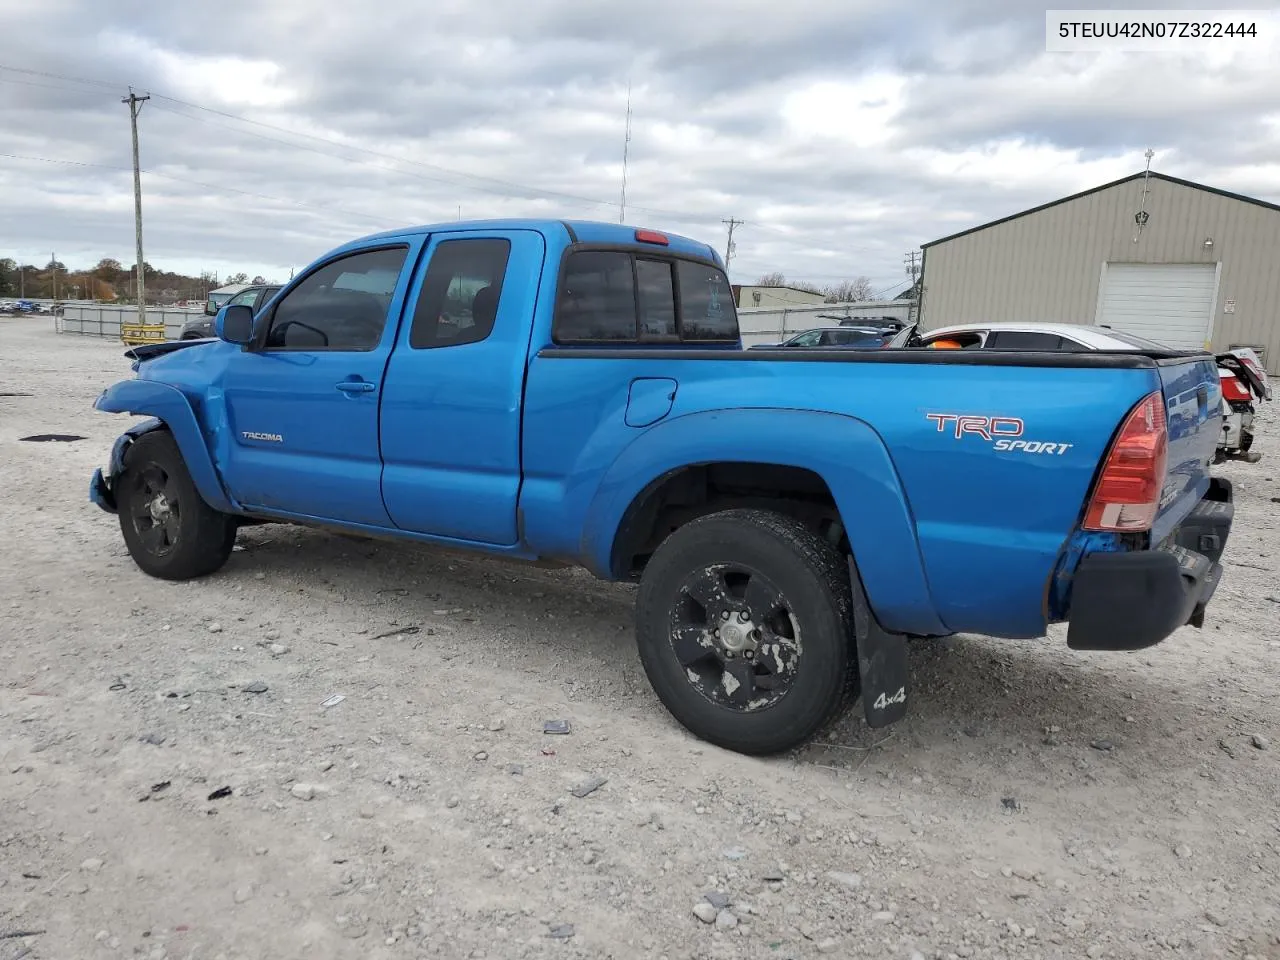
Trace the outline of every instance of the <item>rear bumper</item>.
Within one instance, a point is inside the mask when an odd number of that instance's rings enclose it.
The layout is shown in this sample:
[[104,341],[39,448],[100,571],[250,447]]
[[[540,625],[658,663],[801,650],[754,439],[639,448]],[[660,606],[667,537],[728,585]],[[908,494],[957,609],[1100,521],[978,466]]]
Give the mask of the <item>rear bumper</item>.
[[1067,646],[1083,650],[1139,650],[1157,644],[1183,625],[1202,626],[1205,610],[1216,589],[1222,572],[1220,561],[1233,520],[1232,490],[1229,483],[1215,478],[1206,498],[1192,511],[1166,543],[1155,549],[1124,553],[1097,553],[1084,558],[1073,579]]

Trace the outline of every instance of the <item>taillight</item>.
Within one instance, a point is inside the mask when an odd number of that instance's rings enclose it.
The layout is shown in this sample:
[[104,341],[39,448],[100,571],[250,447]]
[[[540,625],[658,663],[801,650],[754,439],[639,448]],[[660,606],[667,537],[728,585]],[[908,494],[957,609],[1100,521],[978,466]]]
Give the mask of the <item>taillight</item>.
[[1243,364],[1257,377],[1260,382],[1266,382],[1266,374],[1256,362],[1249,357],[1239,356],[1236,358]]
[[1129,413],[1109,451],[1086,514],[1084,528],[1093,531],[1131,532],[1148,530],[1155,519],[1166,474],[1168,442],[1166,415],[1161,391],[1156,391],[1146,397]]
[[1250,401],[1252,396],[1250,390],[1231,372],[1219,370],[1220,383],[1224,398],[1229,401]]

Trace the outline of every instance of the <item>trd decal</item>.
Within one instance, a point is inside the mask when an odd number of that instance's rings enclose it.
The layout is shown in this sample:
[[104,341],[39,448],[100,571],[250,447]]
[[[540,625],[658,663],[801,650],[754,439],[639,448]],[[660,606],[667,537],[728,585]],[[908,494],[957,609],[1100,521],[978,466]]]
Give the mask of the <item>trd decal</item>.
[[245,440],[252,440],[265,441],[279,443],[283,443],[283,438],[280,434],[247,431],[243,431],[241,435]]
[[1019,418],[1009,417],[928,413],[925,417],[934,422],[938,432],[950,434],[953,439],[961,440],[969,434],[991,444],[994,451],[1060,455],[1075,446],[1073,444],[1019,439],[1025,433],[1025,422]]
[[1006,417],[990,417],[971,415],[939,414],[926,414],[928,419],[935,421],[939,432],[947,431],[949,425],[954,431],[955,438],[960,439],[965,433],[973,433],[989,441],[996,437],[1020,437],[1024,431],[1024,423],[1021,419]]

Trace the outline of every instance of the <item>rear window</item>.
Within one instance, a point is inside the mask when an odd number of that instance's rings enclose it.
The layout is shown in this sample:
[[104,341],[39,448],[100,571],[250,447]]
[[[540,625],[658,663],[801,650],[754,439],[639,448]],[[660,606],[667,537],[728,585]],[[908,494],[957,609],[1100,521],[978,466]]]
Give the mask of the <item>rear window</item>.
[[585,251],[572,254],[568,259],[558,302],[555,339],[560,342],[636,341],[637,337],[637,309],[632,258],[626,253]]
[[658,339],[677,339],[678,334],[672,265],[669,261],[637,259],[636,266],[639,321],[639,332],[642,337]]
[[555,343],[738,342],[736,313],[725,273],[714,265],[697,261],[618,251],[576,250],[567,256],[557,304],[553,336]]
[[737,318],[728,283],[723,271],[713,266],[693,261],[680,260],[678,264],[682,334],[682,339],[689,341],[715,341],[738,340]]

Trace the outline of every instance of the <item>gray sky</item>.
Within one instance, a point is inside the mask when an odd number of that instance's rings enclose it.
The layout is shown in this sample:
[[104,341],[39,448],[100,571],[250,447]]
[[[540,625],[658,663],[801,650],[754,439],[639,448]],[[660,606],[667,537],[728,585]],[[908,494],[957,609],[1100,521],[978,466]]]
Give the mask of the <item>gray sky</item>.
[[493,216],[545,216],[617,220],[627,82],[634,88],[627,221],[688,234],[724,247],[724,217],[742,218],[732,274],[745,283],[770,270],[818,283],[867,274],[877,290],[904,286],[903,255],[925,241],[1143,169],[1145,149],[1157,151],[1152,169],[1271,200],[1280,200],[1280,56],[1267,39],[1225,41],[1210,54],[1045,53],[1045,8],[1011,0],[893,3],[876,0],[652,0],[627,4],[589,0],[389,0],[359,4],[190,0],[184,5],[128,0],[46,0],[0,8],[0,65],[0,81],[0,253],[44,265],[52,251],[73,269],[108,255],[132,263],[133,230],[127,86],[155,95],[140,116],[147,260],[167,269],[239,271],[281,279],[341,241],[401,224]]

